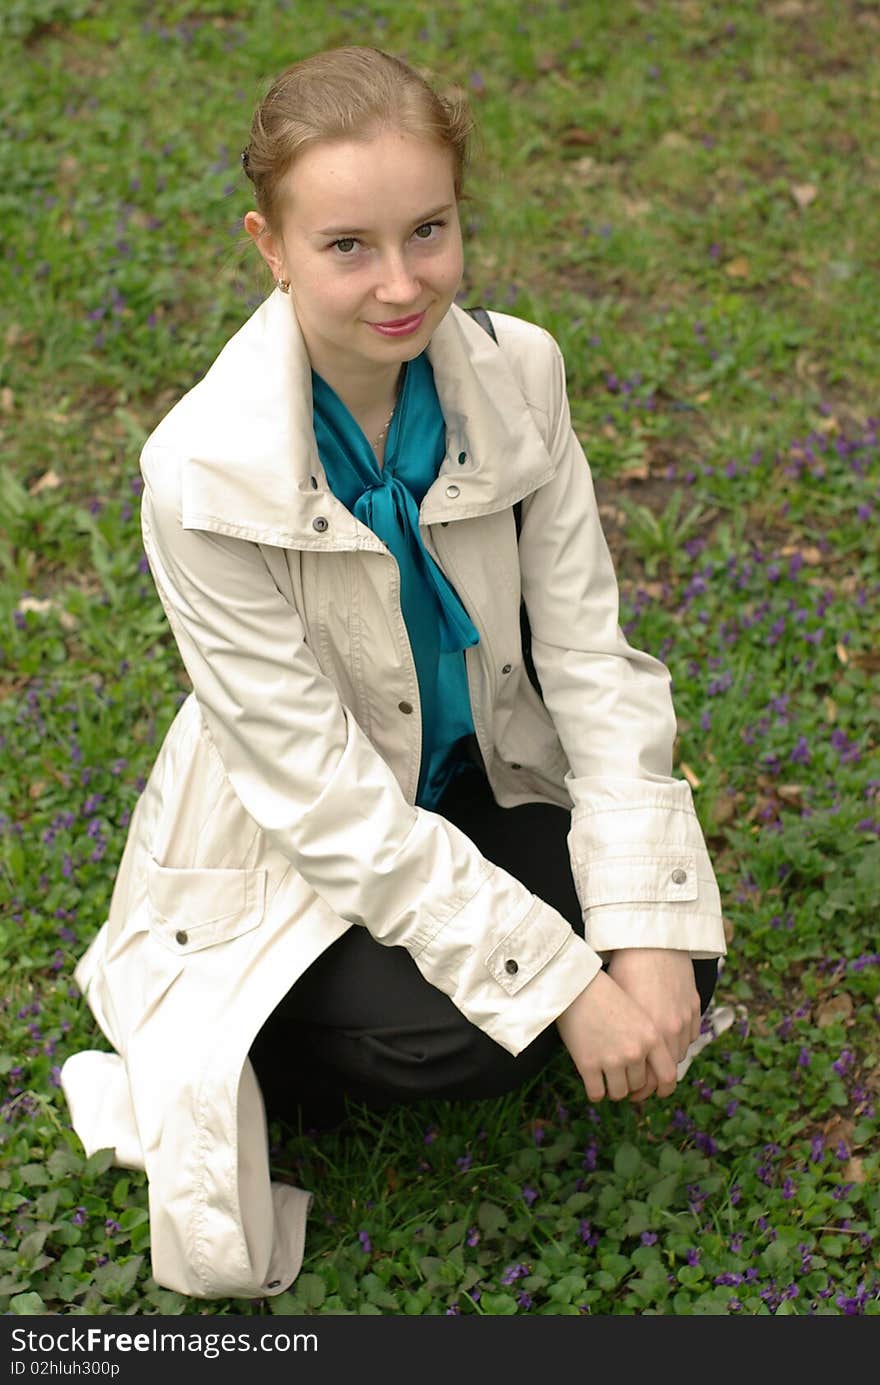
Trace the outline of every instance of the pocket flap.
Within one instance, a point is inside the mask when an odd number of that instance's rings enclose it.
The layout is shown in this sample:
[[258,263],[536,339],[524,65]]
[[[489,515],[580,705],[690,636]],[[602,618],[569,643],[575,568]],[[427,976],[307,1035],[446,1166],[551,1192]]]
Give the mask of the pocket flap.
[[147,869],[147,889],[150,906],[150,928],[165,945],[179,955],[232,939],[256,927],[263,917],[266,892],[266,870],[256,870],[166,867],[151,858]]
[[584,909],[612,904],[643,903],[660,903],[697,900],[699,892],[695,856],[676,853],[670,854],[610,857],[579,863],[582,903]]

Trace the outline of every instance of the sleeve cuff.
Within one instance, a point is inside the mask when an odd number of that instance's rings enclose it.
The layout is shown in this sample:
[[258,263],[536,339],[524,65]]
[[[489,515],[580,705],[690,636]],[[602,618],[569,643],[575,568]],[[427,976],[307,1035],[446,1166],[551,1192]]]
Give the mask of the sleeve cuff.
[[568,839],[573,877],[583,912],[586,941],[594,951],[605,956],[621,948],[665,948],[688,951],[692,956],[715,957],[726,953],[720,894],[693,803],[686,781],[639,782],[613,784],[612,791],[580,793]]
[[510,914],[498,925],[485,928],[492,885],[491,877],[475,897],[448,922],[427,945],[412,954],[425,979],[449,996],[466,1018],[515,1056],[559,1016],[601,969],[601,959],[573,930],[568,922],[554,909],[526,891],[526,906],[511,925]]

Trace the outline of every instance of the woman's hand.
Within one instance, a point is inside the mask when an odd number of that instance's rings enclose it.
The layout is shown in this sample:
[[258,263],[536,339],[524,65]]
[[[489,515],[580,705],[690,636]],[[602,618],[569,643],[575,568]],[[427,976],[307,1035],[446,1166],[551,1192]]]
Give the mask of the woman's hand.
[[[619,950],[614,953],[608,966],[608,974],[653,1022],[661,1038],[676,1064],[684,1058],[690,1043],[699,1036],[701,1015],[699,995],[694,980],[693,964],[687,952],[669,949],[633,948]],[[659,1074],[648,1070],[645,1083],[641,1089],[632,1089],[631,1100],[642,1100],[656,1090],[660,1091]]]
[[605,972],[601,971],[556,1020],[557,1028],[583,1080],[588,1099],[596,1104],[607,1094],[611,1100],[622,1100],[632,1093],[639,1093],[652,1082],[660,1096],[670,1095],[676,1086],[676,1063],[652,1018]]

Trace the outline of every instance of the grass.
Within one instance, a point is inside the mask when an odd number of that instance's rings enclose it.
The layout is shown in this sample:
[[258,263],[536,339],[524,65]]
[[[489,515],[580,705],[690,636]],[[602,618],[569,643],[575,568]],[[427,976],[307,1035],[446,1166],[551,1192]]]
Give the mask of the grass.
[[[880,768],[877,755],[878,411],[875,370],[880,274],[873,211],[879,148],[877,11],[854,0],[523,5],[293,5],[10,0],[1,17],[3,114],[0,372],[0,851],[3,948],[0,1311],[13,1313],[352,1314],[880,1314],[878,1223]],[[74,962],[104,918],[131,811],[187,684],[142,555],[138,513],[140,443],[267,291],[267,282],[241,246],[248,187],[237,165],[254,102],[286,62],[339,42],[371,42],[430,66],[469,91],[482,136],[465,217],[468,264],[462,299],[531,316],[557,335],[567,358],[574,423],[591,460],[631,641],[667,661],[679,719],[676,771],[689,780],[717,869],[731,941],[717,999],[743,1007],[737,1024],[701,1054],[672,1099],[590,1109],[563,1055],[530,1090],[491,1104],[425,1104],[381,1119],[353,1109],[347,1128],[312,1139],[272,1129],[275,1174],[316,1192],[303,1271],[288,1293],[265,1301],[188,1301],[151,1280],[145,1179],[82,1154],[57,1084],[60,1063],[79,1047],[103,1046],[71,980]]]

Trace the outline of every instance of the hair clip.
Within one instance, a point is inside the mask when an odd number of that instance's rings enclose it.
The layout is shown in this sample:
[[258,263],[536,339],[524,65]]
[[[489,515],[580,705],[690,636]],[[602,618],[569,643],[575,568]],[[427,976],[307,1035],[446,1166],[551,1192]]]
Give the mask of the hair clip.
[[241,156],[240,156],[242,165],[245,171],[249,172],[249,148],[242,149]]

